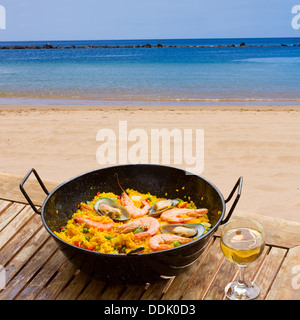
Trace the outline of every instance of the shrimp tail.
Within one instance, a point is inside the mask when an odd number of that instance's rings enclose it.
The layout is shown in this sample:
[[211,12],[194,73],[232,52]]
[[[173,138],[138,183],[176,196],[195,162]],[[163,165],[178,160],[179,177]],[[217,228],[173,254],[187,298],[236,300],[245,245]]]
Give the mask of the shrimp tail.
[[151,236],[151,234],[147,232],[141,232],[136,234],[135,233],[135,238],[141,238]]
[[162,245],[158,245],[160,246],[155,249],[161,251],[162,250],[166,250],[171,248],[171,246],[167,244],[160,244]]

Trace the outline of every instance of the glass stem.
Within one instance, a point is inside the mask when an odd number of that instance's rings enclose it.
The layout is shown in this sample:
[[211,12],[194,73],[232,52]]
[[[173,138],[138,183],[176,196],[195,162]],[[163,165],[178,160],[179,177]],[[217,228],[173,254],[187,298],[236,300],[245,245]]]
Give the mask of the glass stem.
[[239,264],[239,276],[238,283],[240,287],[245,287],[246,285],[244,277],[244,273],[245,273],[246,266],[240,266]]

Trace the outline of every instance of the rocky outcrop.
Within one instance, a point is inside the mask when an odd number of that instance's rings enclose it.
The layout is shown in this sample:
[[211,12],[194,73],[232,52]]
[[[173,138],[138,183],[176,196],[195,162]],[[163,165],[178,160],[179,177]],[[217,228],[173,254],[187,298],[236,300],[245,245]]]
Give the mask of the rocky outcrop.
[[48,43],[44,45],[43,48],[46,49],[53,49],[54,47],[50,44]]
[[209,45],[193,45],[195,46],[188,45],[184,46],[170,45],[164,45],[160,43],[156,45],[151,45],[150,43],[139,45],[141,44],[133,45],[127,45],[123,46],[119,45],[93,45],[95,44],[87,45],[83,45],[77,46],[73,45],[69,46],[55,46],[49,43],[47,43],[42,46],[29,45],[27,46],[22,45],[0,46],[0,49],[44,49],[91,49],[100,48],[104,49],[109,48],[188,48],[195,47],[199,48],[222,47],[271,47],[296,46],[300,46],[300,41],[298,44],[286,45],[288,44],[270,45],[246,45],[245,42],[241,42],[238,46],[232,43],[228,45],[224,45],[224,44],[208,46]]

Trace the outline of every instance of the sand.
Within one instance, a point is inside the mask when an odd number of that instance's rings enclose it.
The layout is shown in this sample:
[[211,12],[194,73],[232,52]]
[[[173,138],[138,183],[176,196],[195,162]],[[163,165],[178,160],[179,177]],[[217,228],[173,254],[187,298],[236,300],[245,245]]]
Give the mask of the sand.
[[[179,106],[123,106],[0,106],[0,145],[1,151],[0,172],[25,175],[30,168],[34,167],[43,179],[62,182],[81,173],[106,166],[97,161],[97,150],[105,143],[96,139],[100,129],[108,129],[116,134],[116,152],[118,160],[120,121],[126,121],[128,133],[137,133],[141,132],[151,138],[151,130],[164,128],[168,130],[177,129],[183,134],[185,129],[192,129],[193,134],[200,129],[204,129],[204,167],[201,175],[215,184],[226,198],[239,177],[243,175],[244,181],[242,195],[237,209],[300,222],[300,106],[226,106],[220,105],[195,107]],[[172,155],[169,165],[184,168],[188,167],[186,162],[174,164]],[[148,162],[151,162],[151,140],[148,144]],[[129,150],[136,142],[125,141]],[[195,138],[190,147],[195,148]],[[124,141],[120,146],[124,147]]]

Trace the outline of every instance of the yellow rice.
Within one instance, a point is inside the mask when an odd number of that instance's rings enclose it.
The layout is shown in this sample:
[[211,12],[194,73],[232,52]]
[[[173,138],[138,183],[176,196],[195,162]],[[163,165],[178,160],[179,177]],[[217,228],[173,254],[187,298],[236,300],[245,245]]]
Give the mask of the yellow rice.
[[[62,227],[60,232],[55,232],[55,234],[65,241],[73,245],[86,249],[103,253],[116,254],[125,254],[138,247],[142,246],[145,248],[141,253],[153,252],[153,251],[148,244],[150,237],[138,238],[133,232],[125,233],[118,233],[114,232],[114,228],[124,223],[120,222],[114,222],[114,227],[108,231],[100,231],[91,227],[87,229],[84,224],[79,225],[74,222],[74,218],[84,217],[94,221],[106,223],[113,222],[109,217],[99,215],[95,210],[91,211],[81,210],[80,205],[79,205],[77,210],[73,215],[66,225]],[[133,201],[136,207],[140,208],[142,205],[140,199],[147,199],[150,205],[151,206],[159,200],[166,200],[166,198],[159,198],[149,193],[143,194],[131,189],[127,189],[126,191],[128,195]],[[91,201],[86,203],[93,209],[95,202],[101,198],[108,197],[112,197],[117,199],[117,203],[121,204],[119,196],[112,193],[98,193]],[[198,218],[191,220],[187,223],[209,223],[209,220],[206,214]],[[178,205],[179,209],[183,205],[189,208],[196,208],[195,204],[191,201],[180,200]],[[158,218],[161,225],[169,223]],[[205,227],[205,233],[210,229]],[[131,221],[136,219],[131,218]]]

